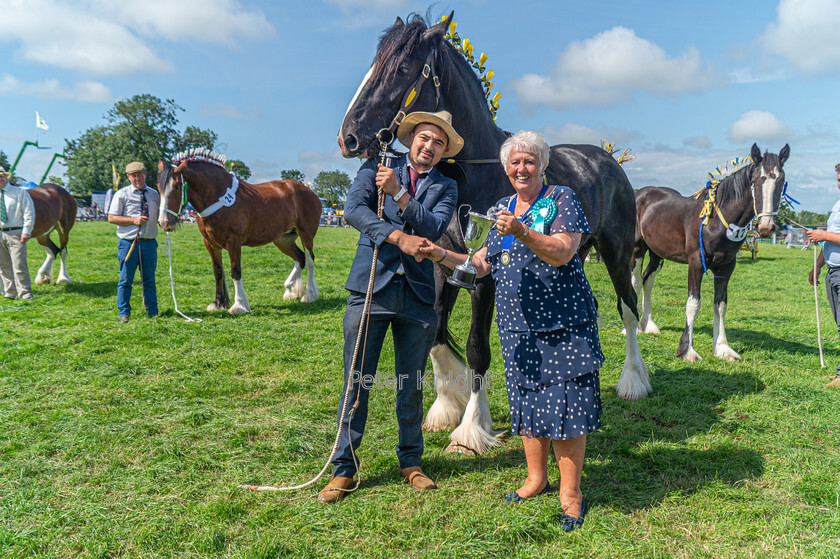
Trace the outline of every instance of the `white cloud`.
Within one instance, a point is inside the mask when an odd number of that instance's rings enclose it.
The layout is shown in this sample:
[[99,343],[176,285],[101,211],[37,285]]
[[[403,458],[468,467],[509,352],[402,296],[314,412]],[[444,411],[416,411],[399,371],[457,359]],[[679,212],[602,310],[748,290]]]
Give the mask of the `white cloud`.
[[753,110],[745,113],[730,125],[728,134],[730,141],[737,143],[748,142],[789,141],[793,133],[787,126],[770,112],[757,110]]
[[95,103],[111,102],[113,98],[108,88],[100,82],[86,81],[78,82],[69,88],[62,86],[57,79],[49,79],[36,82],[23,82],[8,74],[2,74],[0,78],[0,95],[23,95],[46,99],[62,99]]
[[769,25],[758,41],[768,53],[779,55],[799,70],[807,74],[828,74],[840,70],[840,34],[837,30],[840,25],[840,3],[835,0],[781,0],[777,9],[777,20]]
[[240,38],[251,39],[269,36],[275,32],[263,13],[247,10],[236,0],[140,0],[116,2],[112,0],[88,0],[93,8],[100,12],[112,14],[115,21],[119,21],[141,34],[152,36],[159,36],[173,42],[191,40],[204,43],[234,46]]
[[0,12],[3,18],[3,31],[0,42],[13,42],[19,47],[14,55],[24,60],[94,75],[127,75],[145,72],[173,72],[173,63],[156,54],[146,42],[161,38],[171,41],[195,41],[212,44],[235,45],[238,38],[250,38],[264,36],[274,31],[260,12],[245,11],[236,0],[154,0],[113,2],[104,0],[0,0]]
[[711,141],[708,137],[704,136],[693,136],[685,139],[682,143],[686,146],[692,147],[700,149],[709,149],[712,145]]
[[213,105],[202,107],[199,111],[199,116],[203,117],[210,116],[223,116],[235,119],[246,120],[258,120],[264,113],[258,109],[253,108],[249,111],[242,110],[232,105]]
[[586,40],[573,43],[562,53],[548,76],[529,74],[513,80],[512,85],[519,100],[526,105],[544,105],[559,108],[567,108],[578,105],[605,106],[631,100],[633,92],[647,92],[659,95],[696,92],[715,87],[717,82],[723,79],[711,65],[704,64],[697,49],[691,48],[679,57],[669,58],[661,47],[635,35],[635,31],[622,27],[616,27]]
[[640,138],[637,133],[621,129],[609,129],[604,127],[597,129],[573,123],[568,123],[561,126],[546,126],[540,131],[550,145],[561,144],[590,144],[600,146],[602,138],[610,141],[623,151],[622,144],[626,147],[632,140]]

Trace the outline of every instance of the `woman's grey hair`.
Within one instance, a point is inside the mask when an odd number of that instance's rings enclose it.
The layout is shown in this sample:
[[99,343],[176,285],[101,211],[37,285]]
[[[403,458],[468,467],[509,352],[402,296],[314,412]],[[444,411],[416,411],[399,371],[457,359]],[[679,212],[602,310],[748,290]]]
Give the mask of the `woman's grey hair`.
[[540,165],[540,174],[543,174],[548,165],[550,157],[550,152],[549,147],[544,137],[539,132],[521,130],[514,135],[508,138],[501,146],[500,155],[501,162],[504,168],[507,169],[510,153],[514,149],[532,154],[537,158]]

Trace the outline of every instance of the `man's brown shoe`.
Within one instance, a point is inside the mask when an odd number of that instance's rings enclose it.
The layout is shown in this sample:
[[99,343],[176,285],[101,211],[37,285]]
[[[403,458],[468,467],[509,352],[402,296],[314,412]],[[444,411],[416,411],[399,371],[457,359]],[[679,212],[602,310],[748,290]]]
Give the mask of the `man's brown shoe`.
[[422,470],[420,466],[404,468],[401,471],[402,475],[407,479],[409,483],[414,489],[421,490],[430,490],[437,489],[437,486]]
[[345,497],[348,491],[342,491],[338,489],[350,489],[353,484],[353,477],[348,477],[334,476],[324,488],[319,493],[316,500],[321,503],[335,503]]

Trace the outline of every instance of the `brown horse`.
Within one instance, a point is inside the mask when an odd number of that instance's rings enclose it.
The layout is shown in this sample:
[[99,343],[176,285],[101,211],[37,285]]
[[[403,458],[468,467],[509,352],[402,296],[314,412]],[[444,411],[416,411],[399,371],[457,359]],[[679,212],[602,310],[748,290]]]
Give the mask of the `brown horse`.
[[[686,305],[686,325],[679,344],[677,355],[690,362],[700,361],[701,357],[693,347],[693,326],[700,304],[701,284],[705,271],[711,271],[714,278],[714,311],[713,334],[714,356],[733,362],[741,360],[741,356],[728,345],[724,324],[728,298],[728,285],[750,222],[757,219],[757,231],[761,237],[770,237],[775,227],[774,217],[778,214],[781,197],[785,189],[785,175],[783,166],[790,154],[789,145],[785,145],[778,154],[763,152],[753,143],[749,163],[714,185],[709,181],[703,195],[684,197],[671,188],[647,186],[636,193],[637,223],[634,257],[634,285],[642,291],[642,313],[639,324],[639,332],[660,333],[651,315],[651,294],[655,278],[665,259],[688,264],[688,293]],[[651,255],[643,276],[641,271],[645,254]]]
[[[53,183],[46,183],[28,190],[34,206],[35,222],[31,235],[45,250],[47,254],[45,261],[37,273],[35,284],[49,284],[53,278],[53,266],[56,256],[60,256],[60,271],[55,284],[72,283],[66,269],[67,244],[69,233],[75,223],[77,204],[71,195],[63,188]],[[50,233],[54,230],[58,232],[60,246],[56,245],[50,237]]]
[[[251,311],[241,278],[241,246],[259,246],[272,243],[295,261],[295,267],[285,282],[284,300],[300,299],[302,303],[318,300],[318,290],[314,277],[313,240],[319,225],[322,209],[320,200],[312,191],[299,182],[288,180],[273,181],[251,185],[224,170],[225,157],[202,149],[194,149],[176,156],[172,163],[160,161],[157,186],[161,196],[159,224],[166,231],[174,230],[185,201],[189,202],[198,214],[197,223],[212,261],[216,284],[216,297],[206,310],[228,309],[232,315]],[[235,290],[234,305],[230,306],[221,257],[222,248],[228,251]],[[302,277],[303,268],[307,274],[307,284],[304,292]],[[299,236],[305,252],[294,243]]]

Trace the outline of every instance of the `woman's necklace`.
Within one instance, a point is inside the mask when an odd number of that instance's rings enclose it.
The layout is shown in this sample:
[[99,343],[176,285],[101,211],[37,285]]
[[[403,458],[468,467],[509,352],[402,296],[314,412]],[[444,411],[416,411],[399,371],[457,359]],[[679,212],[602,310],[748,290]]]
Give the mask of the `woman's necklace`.
[[[500,261],[504,266],[511,262],[510,251],[513,241],[513,235],[510,234],[502,237],[502,253],[500,257]],[[534,203],[529,204],[528,210],[523,213],[518,219],[522,222],[529,214],[534,206],[545,194],[548,189],[548,185],[544,184],[538,196],[534,199]],[[515,214],[515,210],[518,209],[519,195],[517,194],[512,197],[507,210]]]

